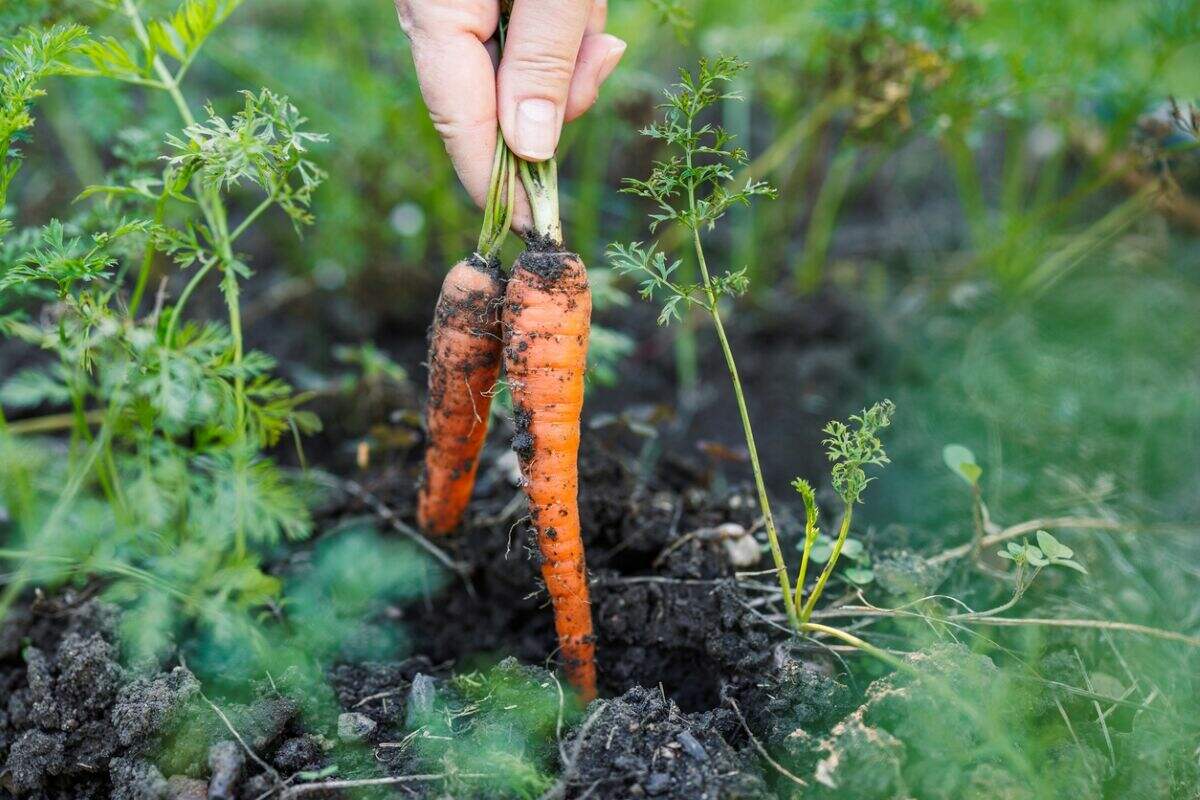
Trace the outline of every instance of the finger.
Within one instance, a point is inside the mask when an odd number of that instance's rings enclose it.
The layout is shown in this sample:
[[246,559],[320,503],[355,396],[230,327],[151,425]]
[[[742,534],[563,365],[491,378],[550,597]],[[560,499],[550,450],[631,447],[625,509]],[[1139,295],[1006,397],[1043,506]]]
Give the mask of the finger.
[[605,30],[608,6],[608,0],[593,0],[592,9],[585,30],[585,35],[602,33]]
[[581,43],[593,6],[592,0],[516,0],[510,20],[504,53],[497,78],[499,120],[506,140],[513,151],[527,160],[540,161],[551,157],[556,149],[564,119],[569,89]]
[[400,4],[402,24],[412,43],[412,52],[421,91],[435,128],[441,137],[460,180],[476,203],[482,205],[487,196],[496,138],[495,72],[492,59],[485,45],[498,23],[498,6],[485,0],[447,0],[439,3]]
[[564,117],[565,121],[569,122],[579,117],[595,103],[601,86],[617,66],[626,49],[626,43],[617,37],[607,34],[584,35],[568,94]]

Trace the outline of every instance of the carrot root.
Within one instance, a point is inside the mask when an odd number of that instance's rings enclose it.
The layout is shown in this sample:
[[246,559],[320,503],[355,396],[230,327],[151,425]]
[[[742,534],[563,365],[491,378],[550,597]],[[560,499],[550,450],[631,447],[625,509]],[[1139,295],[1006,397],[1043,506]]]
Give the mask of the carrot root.
[[526,251],[509,278],[503,312],[504,362],[516,416],[517,432],[513,445],[519,456],[542,560],[542,572],[553,606],[563,668],[585,702],[596,697],[596,680],[593,629],[578,505],[578,456],[591,305],[585,266],[574,255],[550,252]]
[[444,536],[459,527],[472,494],[480,451],[487,433],[492,391],[497,381],[502,349],[500,319],[503,285],[498,268],[475,258],[455,264],[444,281],[430,334],[428,397],[426,409],[427,443],[424,476],[418,496],[417,521],[423,532]]

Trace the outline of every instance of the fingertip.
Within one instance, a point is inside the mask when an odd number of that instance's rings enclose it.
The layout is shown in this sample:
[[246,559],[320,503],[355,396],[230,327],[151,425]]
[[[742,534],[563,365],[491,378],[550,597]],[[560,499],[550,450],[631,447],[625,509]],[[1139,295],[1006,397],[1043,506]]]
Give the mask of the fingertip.
[[527,97],[518,101],[515,108],[513,123],[504,129],[506,141],[512,151],[525,160],[539,162],[551,158],[556,150],[563,122],[561,111],[557,104],[552,100],[540,97]]
[[565,121],[572,121],[588,110],[597,100],[600,88],[618,65],[627,48],[627,43],[615,36],[608,34],[587,35],[582,43],[575,73],[569,90]]

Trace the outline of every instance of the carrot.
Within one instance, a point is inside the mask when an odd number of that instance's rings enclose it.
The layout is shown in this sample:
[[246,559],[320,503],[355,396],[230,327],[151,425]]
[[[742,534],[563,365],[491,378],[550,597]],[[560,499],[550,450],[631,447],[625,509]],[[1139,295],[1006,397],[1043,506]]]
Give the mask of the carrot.
[[554,610],[556,628],[565,671],[585,702],[596,697],[594,639],[578,504],[578,452],[591,308],[591,300],[586,271],[578,256],[561,251],[553,163],[522,165],[522,174],[533,207],[536,232],[508,280],[503,312],[504,362],[518,429],[513,444],[519,457],[542,561],[541,569]]
[[471,496],[478,464],[478,457],[487,434],[492,390],[496,383],[500,367],[501,335],[499,315],[503,286],[497,265],[474,258],[457,263],[446,276],[437,304],[430,339],[428,393],[426,414],[427,442],[424,477],[418,498],[417,521],[422,530],[433,535],[445,535],[459,526]]
[[430,334],[428,396],[426,408],[427,445],[423,478],[418,495],[417,518],[421,530],[434,535],[445,535],[460,525],[472,493],[480,452],[487,433],[492,390],[499,374],[501,345],[500,311],[504,288],[496,256],[510,228],[515,191],[515,164],[499,132],[491,184],[477,254],[455,265],[444,280]]

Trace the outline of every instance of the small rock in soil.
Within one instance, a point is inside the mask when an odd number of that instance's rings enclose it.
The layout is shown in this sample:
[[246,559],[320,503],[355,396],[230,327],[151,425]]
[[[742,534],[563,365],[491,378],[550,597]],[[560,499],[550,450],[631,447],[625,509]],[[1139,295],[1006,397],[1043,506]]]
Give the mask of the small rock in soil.
[[685,751],[693,758],[699,761],[706,761],[708,758],[707,752],[695,737],[690,732],[685,730],[679,734],[678,741]]
[[436,692],[436,688],[434,678],[425,674],[419,673],[413,677],[408,697],[408,712],[409,724],[419,724],[419,721],[428,716],[433,710]]
[[339,714],[337,726],[339,738],[347,742],[358,742],[366,739],[374,733],[377,727],[377,723],[365,714],[353,712]]
[[210,749],[208,761],[211,773],[209,785],[209,800],[235,800],[237,793],[237,786],[240,781],[245,762],[245,755],[236,742],[226,740],[214,744]]

